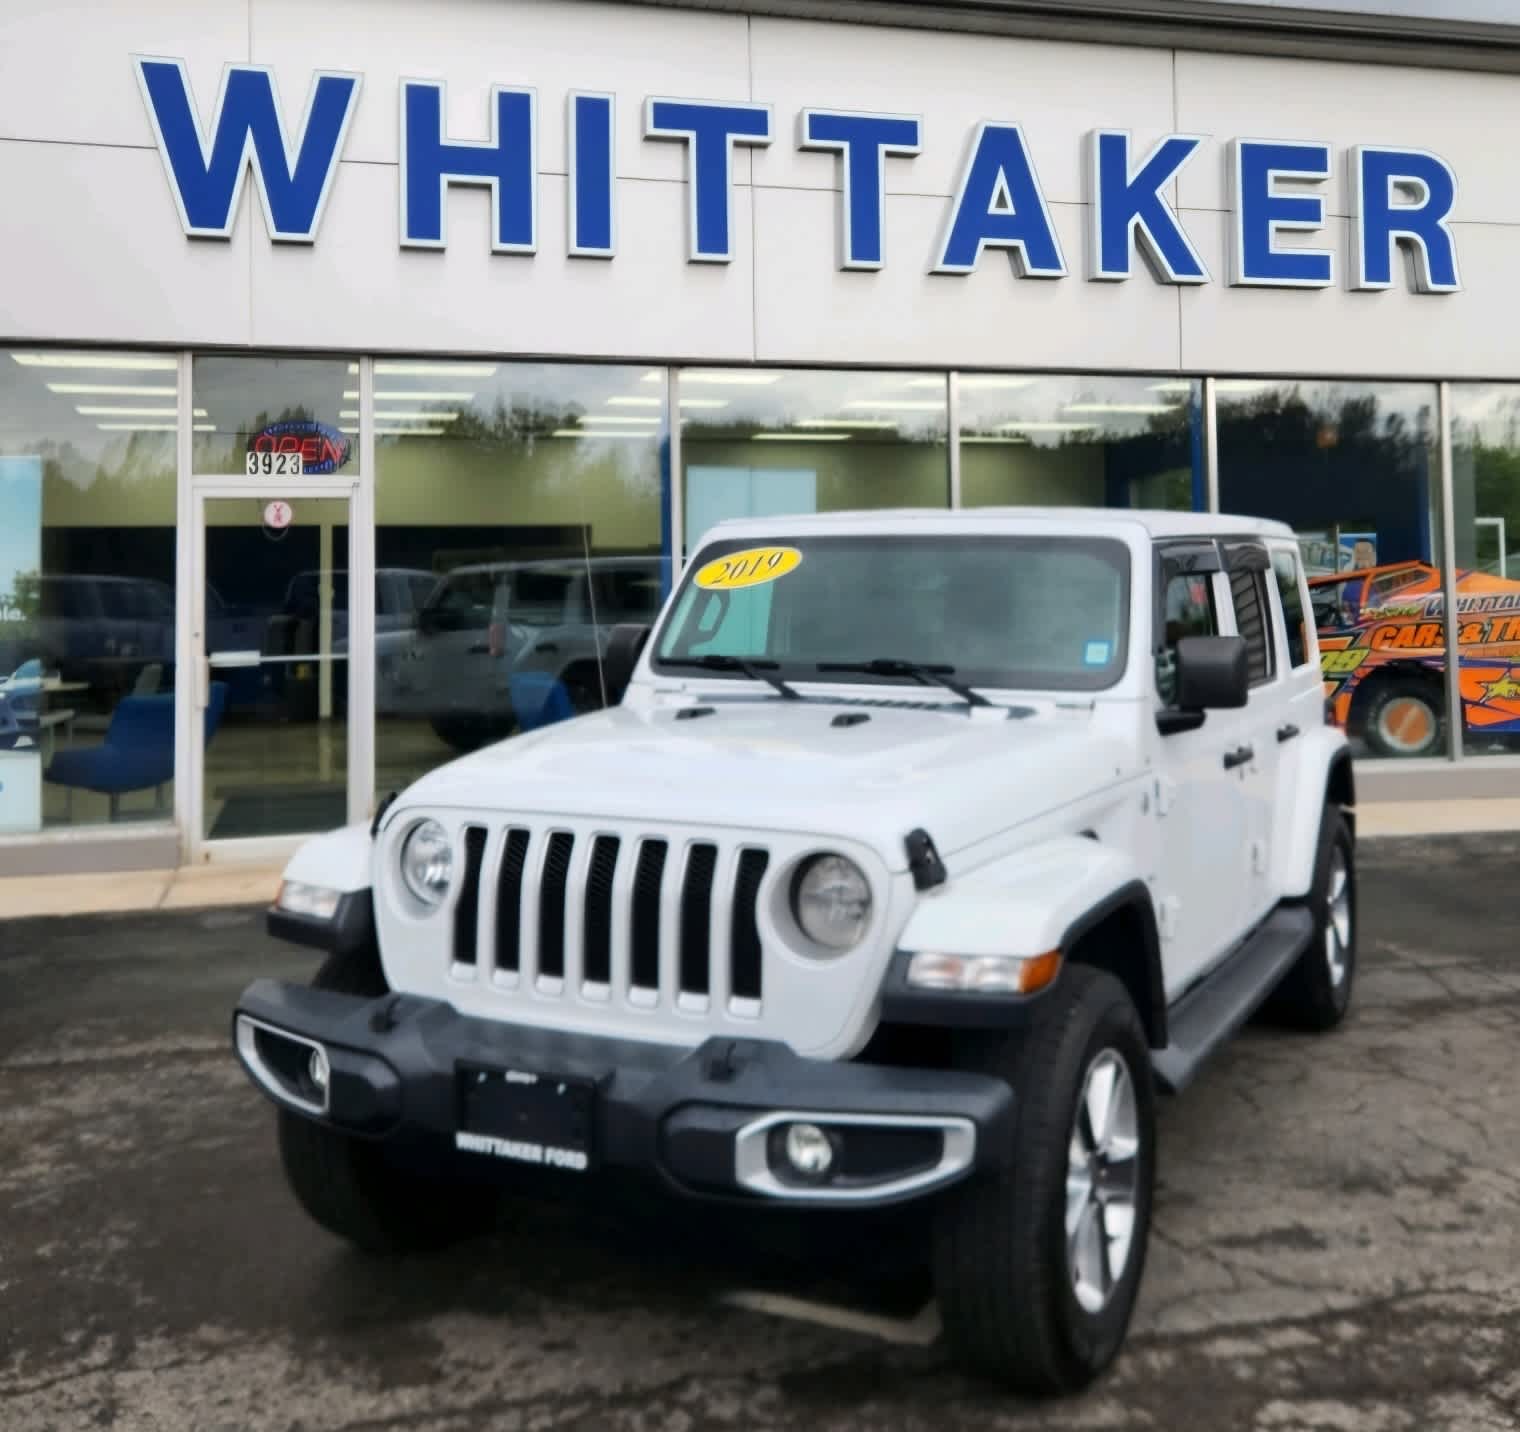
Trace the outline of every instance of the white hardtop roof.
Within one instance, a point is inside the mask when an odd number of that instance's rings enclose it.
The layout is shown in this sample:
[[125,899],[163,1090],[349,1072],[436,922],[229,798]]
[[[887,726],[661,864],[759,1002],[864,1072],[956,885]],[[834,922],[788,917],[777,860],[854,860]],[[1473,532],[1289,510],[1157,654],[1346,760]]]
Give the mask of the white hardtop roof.
[[1047,525],[1079,535],[1123,534],[1142,529],[1151,539],[1240,535],[1293,539],[1294,532],[1287,524],[1269,519],[1228,514],[1198,514],[1155,509],[1110,509],[1075,507],[1010,506],[952,510],[919,508],[875,509],[723,520],[693,538],[773,537],[785,533],[833,533],[845,528],[873,534],[910,534],[916,529],[1014,532]]

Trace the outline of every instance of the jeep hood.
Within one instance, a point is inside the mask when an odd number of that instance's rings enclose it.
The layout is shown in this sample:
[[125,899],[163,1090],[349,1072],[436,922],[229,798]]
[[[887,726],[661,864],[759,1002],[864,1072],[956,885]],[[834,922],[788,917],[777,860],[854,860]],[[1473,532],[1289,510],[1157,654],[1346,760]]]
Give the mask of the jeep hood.
[[851,838],[877,850],[890,869],[905,868],[903,836],[923,826],[946,856],[1133,774],[1134,756],[1121,742],[1100,735],[1086,713],[1021,716],[952,704],[927,709],[762,699],[708,702],[712,714],[682,717],[679,706],[615,707],[510,739],[442,766],[409,787],[396,807],[499,812],[502,818],[605,818],[787,832]]

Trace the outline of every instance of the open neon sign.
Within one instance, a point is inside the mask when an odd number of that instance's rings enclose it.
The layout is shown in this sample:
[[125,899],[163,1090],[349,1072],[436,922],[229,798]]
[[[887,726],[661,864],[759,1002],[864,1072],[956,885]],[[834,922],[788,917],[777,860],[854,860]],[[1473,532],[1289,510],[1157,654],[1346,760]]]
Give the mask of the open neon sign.
[[351,454],[351,441],[346,435],[329,425],[310,420],[297,420],[271,424],[253,436],[247,452],[246,467],[250,475],[267,476],[321,475],[332,473],[345,465]]

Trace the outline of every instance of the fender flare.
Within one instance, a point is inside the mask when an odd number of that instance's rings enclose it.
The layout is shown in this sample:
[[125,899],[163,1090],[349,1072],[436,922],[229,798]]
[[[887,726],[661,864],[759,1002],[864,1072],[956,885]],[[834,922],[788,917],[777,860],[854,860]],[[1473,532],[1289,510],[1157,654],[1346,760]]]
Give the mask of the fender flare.
[[375,938],[372,890],[373,848],[369,822],[347,825],[305,841],[288,860],[281,879],[340,892],[336,911],[329,921],[272,906],[266,913],[266,928],[271,937],[332,952],[344,952],[364,946]]
[[1355,782],[1352,752],[1342,732],[1327,725],[1307,733],[1293,765],[1285,769],[1278,783],[1279,808],[1288,814],[1285,828],[1273,835],[1278,852],[1279,890],[1284,899],[1295,902],[1306,898],[1312,886],[1325,808],[1329,804],[1344,811],[1355,835]]
[[1037,955],[1059,950],[1065,959],[1088,937],[1112,920],[1129,922],[1123,941],[1082,951],[1082,961],[1113,972],[1130,993],[1152,1044],[1159,1048],[1166,1043],[1166,1008],[1158,926],[1149,888],[1127,853],[1075,834],[1021,849],[921,898],[900,935],[883,990],[882,1017],[889,1022],[1005,1028],[1022,1023],[1042,996],[919,990],[907,985],[907,968],[913,954],[926,950],[968,955]]

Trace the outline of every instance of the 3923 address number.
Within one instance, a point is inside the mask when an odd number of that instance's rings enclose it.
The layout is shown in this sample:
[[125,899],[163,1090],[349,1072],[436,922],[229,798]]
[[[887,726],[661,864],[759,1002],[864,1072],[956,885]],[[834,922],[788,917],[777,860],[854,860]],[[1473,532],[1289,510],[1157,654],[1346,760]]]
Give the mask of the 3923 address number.
[[303,455],[300,451],[283,452],[263,451],[251,452],[245,454],[245,474],[249,476],[268,477],[301,477],[304,473]]

